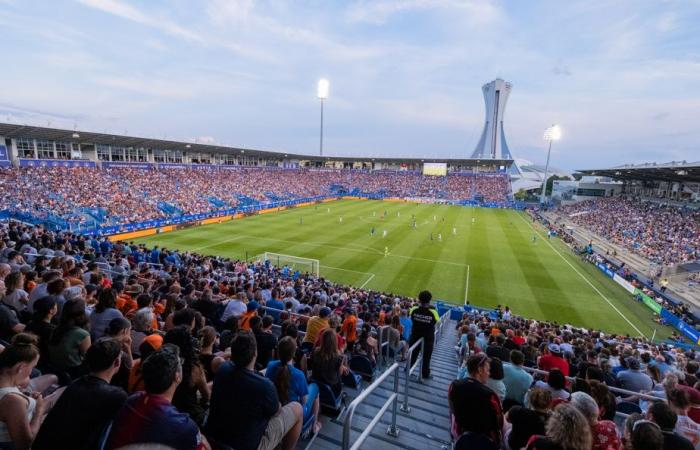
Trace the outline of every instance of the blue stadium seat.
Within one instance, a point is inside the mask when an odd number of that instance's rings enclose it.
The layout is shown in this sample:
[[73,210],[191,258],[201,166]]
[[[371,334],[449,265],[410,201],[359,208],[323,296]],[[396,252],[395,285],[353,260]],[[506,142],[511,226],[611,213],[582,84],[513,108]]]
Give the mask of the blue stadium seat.
[[349,367],[354,373],[359,375],[367,381],[371,381],[373,379],[374,371],[372,364],[368,357],[361,355],[353,355],[349,363]]
[[642,412],[640,407],[635,403],[630,402],[626,401],[623,401],[618,404],[616,408],[618,412],[623,413],[628,415],[634,413],[640,413]]
[[319,399],[321,407],[332,412],[335,415],[339,414],[343,408],[343,398],[342,392],[338,396],[330,386],[317,380],[313,381],[318,385],[319,389]]

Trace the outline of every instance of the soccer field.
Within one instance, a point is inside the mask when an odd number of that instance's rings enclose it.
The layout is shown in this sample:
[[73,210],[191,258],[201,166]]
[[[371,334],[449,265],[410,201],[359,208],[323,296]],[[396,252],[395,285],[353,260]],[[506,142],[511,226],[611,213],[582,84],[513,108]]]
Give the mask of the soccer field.
[[[508,305],[518,315],[612,332],[651,337],[655,328],[657,338],[666,338],[671,330],[653,323],[651,312],[631,298],[630,294],[589,264],[584,263],[557,239],[548,240],[542,228],[532,223],[526,214],[513,210],[359,200],[342,200],[333,202],[298,208],[161,234],[135,240],[139,243],[234,258],[243,258],[273,252],[320,260],[321,275],[335,282],[416,297],[423,288],[432,291],[434,298],[459,305],[468,300],[473,305],[489,307]],[[417,224],[413,228],[413,214]]]

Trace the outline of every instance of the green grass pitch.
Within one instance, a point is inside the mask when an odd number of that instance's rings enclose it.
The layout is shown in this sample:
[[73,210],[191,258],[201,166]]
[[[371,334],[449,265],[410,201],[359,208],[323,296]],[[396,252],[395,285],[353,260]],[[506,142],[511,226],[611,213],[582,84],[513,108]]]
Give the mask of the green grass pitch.
[[[466,298],[473,305],[489,307],[506,304],[518,315],[618,333],[651,336],[655,328],[657,338],[666,338],[671,330],[653,323],[651,312],[631,298],[630,294],[602,274],[594,266],[582,262],[558,239],[547,240],[542,228],[532,223],[526,214],[512,210],[358,200],[342,200],[166,233],[136,240],[151,245],[235,258],[253,257],[267,251],[320,260],[321,275],[332,281],[415,297],[423,288],[432,291],[434,298],[457,304],[464,304]],[[416,217],[416,228],[412,226],[412,215]],[[374,226],[375,236],[369,235]]]

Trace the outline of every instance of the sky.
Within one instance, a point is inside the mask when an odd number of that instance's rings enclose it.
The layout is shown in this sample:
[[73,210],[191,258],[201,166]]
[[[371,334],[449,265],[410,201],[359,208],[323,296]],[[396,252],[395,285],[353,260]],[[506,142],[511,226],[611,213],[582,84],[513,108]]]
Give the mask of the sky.
[[0,77],[0,122],[7,122],[209,143],[305,154],[318,153],[320,105],[315,93],[318,78],[330,80],[330,94],[324,105],[324,154],[337,156],[463,158],[472,154],[484,125],[484,108],[481,85],[501,77],[514,85],[505,112],[505,137],[515,157],[542,164],[547,156],[543,130],[554,122],[562,127],[563,138],[552,146],[552,165],[571,170],[641,162],[700,161],[700,1],[622,0],[617,1],[363,0],[200,0],[84,0],[70,1],[0,0],[0,54],[4,55]]

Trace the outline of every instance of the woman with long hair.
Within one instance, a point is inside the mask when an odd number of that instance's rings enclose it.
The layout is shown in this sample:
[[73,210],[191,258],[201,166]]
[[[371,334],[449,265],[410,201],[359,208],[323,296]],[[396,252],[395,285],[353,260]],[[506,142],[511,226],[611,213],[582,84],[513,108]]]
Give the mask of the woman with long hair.
[[53,331],[56,327],[52,322],[58,311],[58,307],[57,303],[53,297],[47,296],[39,299],[34,302],[32,319],[24,330],[30,332],[36,335],[39,339],[38,346],[40,352],[39,369],[45,369],[49,359],[49,342]]
[[64,304],[59,324],[52,334],[49,343],[49,356],[50,364],[57,370],[66,372],[73,379],[86,373],[83,363],[84,356],[91,344],[90,334],[88,330],[88,317],[85,310],[85,302],[81,300],[69,300]]
[[39,429],[44,414],[47,408],[47,403],[40,394],[36,395],[27,395],[22,391],[28,387],[32,370],[39,361],[39,352],[35,335],[21,333],[13,337],[12,343],[0,353],[0,449],[24,450],[29,449]]
[[196,345],[196,341],[192,337],[187,326],[179,325],[168,331],[164,338],[164,344],[175,344],[180,349],[180,357],[184,360],[182,366],[182,380],[174,393],[172,404],[181,411],[189,414],[195,422],[201,425],[205,417],[205,413],[210,397],[210,391],[204,371],[199,360],[199,350]]
[[292,338],[288,336],[281,339],[278,346],[279,360],[270,361],[267,366],[266,377],[274,383],[281,403],[284,405],[290,402],[299,402],[303,407],[304,424],[313,415],[315,415],[314,434],[320,430],[319,411],[320,406],[318,386],[314,383],[308,385],[304,372],[294,367],[294,358],[297,348],[297,342]]
[[225,360],[220,354],[214,354],[214,346],[219,342],[219,336],[214,327],[206,326],[199,332],[199,346],[200,344],[199,360],[205,373],[207,382],[212,382],[215,374],[218,369]]
[[5,278],[6,292],[2,302],[14,309],[18,313],[22,313],[27,307],[29,296],[27,292],[23,289],[24,283],[24,275],[18,271],[9,273]]
[[371,326],[368,324],[363,324],[361,328],[360,334],[354,349],[355,354],[365,356],[369,359],[373,366],[377,365],[376,364],[376,358],[378,353],[376,350],[376,346],[373,346],[371,340]]
[[104,336],[110,322],[114,319],[119,318],[123,318],[123,314],[116,308],[117,293],[114,289],[106,288],[98,293],[98,300],[94,310],[90,316],[90,324],[91,338],[95,341]]
[[533,436],[528,443],[527,450],[547,449],[568,450],[591,450],[592,446],[592,436],[589,424],[583,414],[576,409],[573,405],[564,403],[557,406],[547,422],[545,436]]
[[403,362],[406,358],[406,355],[408,348],[406,341],[401,338],[403,333],[403,327],[400,322],[400,316],[397,314],[393,314],[391,320],[391,326],[388,330],[388,344],[394,355],[401,355],[395,359]]
[[340,394],[342,390],[342,375],[349,373],[349,369],[344,365],[344,358],[338,350],[335,330],[329,329],[325,329],[321,336],[321,345],[313,350],[311,359],[312,361],[312,367],[313,379],[323,383],[329,385],[336,395]]

